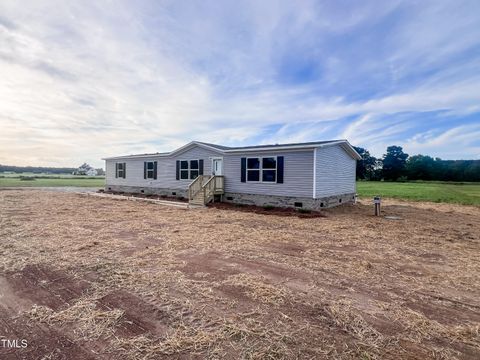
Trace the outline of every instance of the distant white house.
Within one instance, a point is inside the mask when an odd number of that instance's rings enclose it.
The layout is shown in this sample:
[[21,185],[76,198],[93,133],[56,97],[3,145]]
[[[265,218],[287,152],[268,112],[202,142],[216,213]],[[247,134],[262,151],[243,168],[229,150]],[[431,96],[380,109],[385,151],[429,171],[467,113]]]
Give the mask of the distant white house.
[[97,176],[98,173],[97,170],[92,167],[86,163],[83,163],[78,169],[73,172],[73,175],[80,175],[93,176]]
[[92,176],[97,176],[97,172],[98,174],[97,170],[92,168],[92,169],[87,170],[85,174],[85,175]]

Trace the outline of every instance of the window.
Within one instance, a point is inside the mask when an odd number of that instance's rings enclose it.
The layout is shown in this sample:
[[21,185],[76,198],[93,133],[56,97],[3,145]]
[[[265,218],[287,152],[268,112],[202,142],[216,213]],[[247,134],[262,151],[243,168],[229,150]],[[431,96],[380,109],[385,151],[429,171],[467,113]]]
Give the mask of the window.
[[144,179],[152,179],[156,180],[157,178],[157,161],[146,161],[148,162],[144,162]]
[[116,177],[119,178],[125,178],[125,175],[126,163],[116,163]]
[[192,180],[198,177],[199,175],[199,160],[184,160],[180,161],[180,179],[184,180],[187,179],[192,179]]
[[248,158],[247,161],[247,181],[259,181],[260,179],[260,162],[259,158]]
[[187,161],[180,161],[180,179],[188,179],[189,177],[189,165],[188,167],[189,162]]
[[247,158],[247,165],[246,169],[247,173],[247,181],[252,182],[270,182],[275,183],[277,180],[277,157],[265,157],[263,158]]
[[276,165],[277,162],[275,157],[270,157],[266,158],[262,158],[262,181],[265,182],[276,182],[276,177],[277,169],[276,171],[277,163]]
[[190,163],[190,179],[194,179],[198,177],[199,173],[199,161],[197,160],[191,160]]
[[155,169],[154,162],[146,162],[145,165],[145,178],[148,179],[154,179],[155,177]]

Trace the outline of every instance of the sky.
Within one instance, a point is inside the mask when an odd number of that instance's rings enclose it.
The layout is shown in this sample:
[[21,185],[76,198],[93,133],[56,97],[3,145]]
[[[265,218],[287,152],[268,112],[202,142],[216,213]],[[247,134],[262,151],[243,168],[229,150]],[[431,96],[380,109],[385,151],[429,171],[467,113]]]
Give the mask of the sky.
[[400,145],[411,155],[421,153],[445,159],[480,159],[480,1],[428,1],[343,1],[202,0],[196,1],[64,1],[33,1],[1,0],[0,5],[0,163],[10,165],[65,166],[74,167],[86,162],[97,167],[103,166],[102,157],[172,150],[192,140],[235,146],[337,139],[348,139],[351,144],[367,148],[374,156],[383,156],[388,145]]

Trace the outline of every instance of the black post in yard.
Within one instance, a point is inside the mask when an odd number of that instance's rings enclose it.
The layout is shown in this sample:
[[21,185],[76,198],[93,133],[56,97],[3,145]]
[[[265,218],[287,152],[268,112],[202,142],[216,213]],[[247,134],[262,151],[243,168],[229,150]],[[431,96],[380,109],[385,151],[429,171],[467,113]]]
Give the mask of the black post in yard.
[[381,198],[379,196],[375,196],[373,200],[375,208],[375,216],[380,216],[381,209],[380,208],[381,202]]

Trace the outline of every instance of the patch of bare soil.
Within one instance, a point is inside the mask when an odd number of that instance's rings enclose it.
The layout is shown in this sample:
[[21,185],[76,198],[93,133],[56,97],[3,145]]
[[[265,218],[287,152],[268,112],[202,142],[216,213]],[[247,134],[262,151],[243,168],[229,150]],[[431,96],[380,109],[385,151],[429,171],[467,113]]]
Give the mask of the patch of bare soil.
[[115,335],[124,337],[132,337],[148,333],[157,336],[165,336],[168,325],[168,314],[164,311],[148,303],[137,296],[122,290],[116,290],[99,299],[99,304],[100,308],[110,310],[119,309],[123,311],[123,315],[120,322],[115,326]]
[[52,309],[59,310],[66,307],[87,292],[89,286],[87,282],[75,279],[60,271],[55,271],[44,265],[28,265],[18,272],[8,272],[0,278],[0,340],[5,340],[0,343],[0,358],[5,359],[72,359],[94,359],[93,354],[87,349],[83,347],[64,334],[64,330],[60,327],[50,327],[38,322],[31,322],[27,312],[36,305],[46,306]]
[[384,200],[383,215],[401,217],[401,222],[373,216],[372,205],[366,202],[322,211],[322,217],[299,218],[294,212],[235,208],[223,205],[191,211],[136,202],[119,202],[104,198],[86,198],[78,195],[26,190],[0,192],[0,340],[27,340],[28,347],[19,348],[0,346],[0,359],[184,359],[188,358],[301,359],[480,359],[480,208],[455,205]]
[[76,280],[62,272],[53,270],[45,265],[28,265],[18,272],[8,274],[7,280],[13,292],[21,299],[27,299],[34,303],[47,306],[56,310],[80,297],[88,289],[89,285],[86,281]]
[[249,212],[253,213],[266,215],[287,216],[295,216],[301,218],[313,218],[322,217],[326,216],[322,212],[291,208],[283,207],[272,207],[268,206],[262,207],[254,205],[234,204],[232,203],[218,202],[206,204],[209,207],[225,210],[231,210],[245,212]]
[[77,343],[63,333],[61,329],[44,326],[38,323],[33,323],[25,316],[14,316],[2,307],[0,307],[0,340],[9,340],[12,342],[10,346],[4,345],[0,345],[0,358],[3,359],[69,359],[94,360],[95,356],[87,347]]

